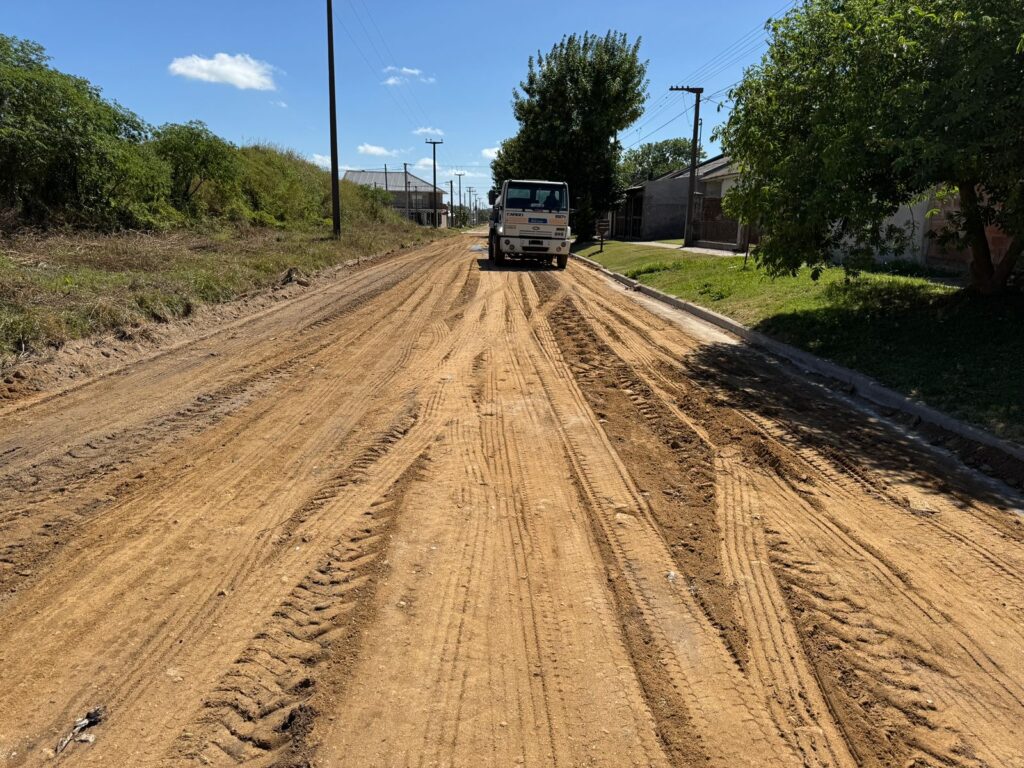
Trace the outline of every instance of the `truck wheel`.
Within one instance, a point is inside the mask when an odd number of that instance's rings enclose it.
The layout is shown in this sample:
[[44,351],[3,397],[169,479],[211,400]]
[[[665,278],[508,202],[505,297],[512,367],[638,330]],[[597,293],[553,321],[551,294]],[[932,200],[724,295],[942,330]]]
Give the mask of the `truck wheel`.
[[495,256],[494,260],[497,265],[503,265],[505,262],[505,255],[500,248],[500,247],[496,242],[495,247]]
[[560,271],[566,269],[568,261],[568,254],[557,254],[557,267]]
[[494,263],[495,259],[495,240],[493,236],[489,236],[488,241],[488,260]]

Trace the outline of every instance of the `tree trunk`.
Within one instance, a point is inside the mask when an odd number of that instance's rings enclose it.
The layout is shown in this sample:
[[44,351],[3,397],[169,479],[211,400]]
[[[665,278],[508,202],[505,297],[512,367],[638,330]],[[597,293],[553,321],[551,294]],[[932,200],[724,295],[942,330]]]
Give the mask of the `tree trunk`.
[[995,281],[995,267],[992,262],[990,245],[985,230],[985,225],[980,213],[976,186],[973,181],[962,181],[959,186],[959,196],[966,238],[971,252],[970,270],[973,289],[986,296],[997,292]]
[[994,263],[984,221],[979,210],[977,188],[973,182],[962,182],[959,189],[961,208],[964,218],[965,232],[972,256],[970,267],[972,282],[971,288],[982,295],[995,295],[1004,291],[1018,259],[1024,251],[1024,239],[1019,235],[1013,239],[1006,253],[998,263]]

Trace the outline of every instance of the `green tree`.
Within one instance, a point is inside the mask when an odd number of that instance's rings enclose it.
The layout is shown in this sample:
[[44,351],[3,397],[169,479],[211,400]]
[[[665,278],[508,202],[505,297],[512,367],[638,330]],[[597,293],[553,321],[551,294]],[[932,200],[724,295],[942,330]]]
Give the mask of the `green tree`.
[[[791,273],[804,263],[816,265],[848,249],[876,250],[892,245],[894,233],[883,222],[903,204],[936,192],[957,196],[961,212],[953,217],[945,238],[970,248],[973,288],[985,294],[1002,290],[1024,247],[1024,51],[1021,46],[1024,18],[1018,3],[1005,0],[808,0],[770,27],[770,46],[761,63],[750,69],[732,95],[736,105],[720,134],[724,150],[740,165],[743,175],[726,202],[733,214],[758,225],[764,236],[755,256],[772,273]],[[1008,255],[995,263],[985,227],[995,224],[1012,237]]]
[[[143,146],[150,129],[139,117],[115,103],[104,100],[97,89],[84,80],[50,69],[44,49],[36,43],[0,35],[0,207],[14,211],[18,220],[42,226],[61,222],[91,226],[135,226],[147,206],[158,203],[164,190],[159,177],[163,170]],[[146,179],[128,179],[134,172],[144,172]]]
[[[691,159],[691,140],[684,138],[674,138],[656,142],[643,144],[633,149],[626,150],[623,154],[619,166],[619,178],[621,187],[627,187],[644,181],[651,178],[656,178],[674,170],[689,166]],[[701,148],[697,154],[701,160],[707,155]]]
[[224,197],[223,192],[232,189],[239,179],[240,167],[237,150],[233,145],[217,136],[202,121],[191,121],[184,124],[167,124],[157,130],[154,141],[156,152],[170,167],[171,200],[179,210],[192,214],[199,212],[197,194],[208,184],[219,189],[218,199]]
[[508,178],[543,178],[568,182],[575,212],[574,229],[583,239],[593,236],[596,217],[613,203],[618,187],[618,161],[621,148],[616,136],[641,116],[647,88],[647,63],[639,59],[640,40],[630,43],[626,35],[609,31],[604,37],[588,33],[566,36],[547,54],[529,58],[527,76],[513,96],[513,110],[520,127],[516,136],[503,142],[491,167],[496,187]]

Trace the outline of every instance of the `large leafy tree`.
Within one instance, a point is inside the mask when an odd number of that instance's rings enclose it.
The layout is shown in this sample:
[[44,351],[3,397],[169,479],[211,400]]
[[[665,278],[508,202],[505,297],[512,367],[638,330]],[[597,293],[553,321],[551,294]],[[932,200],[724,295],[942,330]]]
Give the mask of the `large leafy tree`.
[[143,207],[159,202],[164,192],[164,171],[158,159],[144,146],[150,130],[139,117],[115,103],[103,99],[98,89],[83,79],[53,70],[41,45],[0,34],[0,208],[12,211],[19,221],[42,225],[58,222],[104,226],[137,224],[136,216]]
[[[1002,290],[1024,247],[1024,50],[1024,15],[1017,0],[809,0],[770,26],[770,46],[761,63],[749,70],[732,95],[736,105],[721,134],[723,148],[739,163],[744,175],[726,203],[735,214],[758,225],[764,236],[755,256],[773,273],[791,272],[803,264],[817,265],[842,251],[885,249],[897,233],[886,229],[883,222],[903,204],[934,194],[953,196],[961,211],[951,217],[947,238],[971,249],[973,286],[984,294]],[[1012,238],[1007,256],[996,261],[986,231],[994,224]]]
[[[669,172],[689,165],[692,158],[691,150],[692,142],[686,138],[674,138],[661,141],[643,144],[635,148],[625,151],[622,156],[619,169],[621,185],[625,187],[653,178],[661,176]],[[702,148],[698,153],[701,159],[706,155]]]
[[529,60],[527,76],[513,96],[514,113],[520,127],[516,135],[502,144],[491,169],[497,186],[508,178],[541,178],[567,181],[576,212],[573,226],[582,238],[592,237],[596,216],[610,206],[616,196],[620,145],[616,136],[641,116],[647,89],[646,64],[639,57],[640,40],[631,43],[625,34],[610,32],[603,36],[589,34],[565,36],[547,55],[539,54]]

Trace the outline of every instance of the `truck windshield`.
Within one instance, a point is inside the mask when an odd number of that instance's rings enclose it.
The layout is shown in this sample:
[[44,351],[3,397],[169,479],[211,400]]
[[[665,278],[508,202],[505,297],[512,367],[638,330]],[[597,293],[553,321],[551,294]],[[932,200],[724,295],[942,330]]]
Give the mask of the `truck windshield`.
[[568,209],[567,191],[565,185],[517,182],[508,184],[505,204],[505,208],[525,210],[563,211]]

